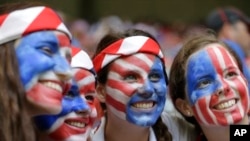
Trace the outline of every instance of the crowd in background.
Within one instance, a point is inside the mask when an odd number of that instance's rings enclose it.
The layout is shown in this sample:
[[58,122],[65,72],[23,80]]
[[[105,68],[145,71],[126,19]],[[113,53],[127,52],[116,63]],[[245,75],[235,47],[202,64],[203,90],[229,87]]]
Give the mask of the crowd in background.
[[[156,21],[140,21],[124,20],[116,15],[105,16],[92,24],[83,18],[76,19],[69,21],[63,12],[55,11],[49,7],[27,3],[27,5],[13,5],[14,9],[6,7],[5,11],[0,17],[0,36],[2,70],[1,77],[3,90],[0,95],[2,99],[1,125],[3,129],[0,133],[4,141],[10,141],[21,137],[25,140],[83,140],[115,140],[184,141],[188,140],[207,141],[229,140],[229,125],[236,124],[249,124],[250,107],[249,102],[250,80],[250,58],[250,18],[235,7],[218,8],[207,15],[202,23],[164,23]],[[32,128],[22,131],[26,123],[36,127],[35,134],[26,135]],[[8,129],[8,122],[14,128]],[[20,25],[15,27],[14,21]],[[18,126],[18,121],[22,126]]]
[[115,15],[104,17],[100,19],[100,20],[94,23],[90,23],[84,19],[77,19],[72,21],[68,21],[68,25],[71,32],[74,38],[73,42],[76,46],[80,47],[89,53],[91,57],[94,51],[95,51],[96,45],[103,36],[111,31],[114,32],[120,32],[130,28],[134,28],[143,30],[148,32],[152,34],[158,41],[160,43],[166,57],[166,62],[169,67],[173,58],[181,46],[182,42],[188,34],[194,34],[197,32],[202,32],[203,28],[203,24],[191,24],[189,25],[184,23],[168,24],[162,23],[155,21],[156,22],[148,21],[130,21],[121,19],[120,17]]

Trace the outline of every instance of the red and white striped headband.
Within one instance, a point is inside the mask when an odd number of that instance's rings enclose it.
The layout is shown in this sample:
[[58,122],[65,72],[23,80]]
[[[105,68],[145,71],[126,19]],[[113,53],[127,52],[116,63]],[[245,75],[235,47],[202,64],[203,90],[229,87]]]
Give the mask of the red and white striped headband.
[[72,55],[71,63],[71,67],[78,68],[83,68],[88,70],[92,70],[93,68],[93,64],[91,59],[87,53],[79,48],[73,47],[71,47]]
[[36,6],[38,7],[33,7],[20,10],[17,10],[10,13],[6,14],[0,16],[0,44],[2,44],[19,38],[32,32],[43,30],[56,30],[61,31],[68,35],[71,40],[71,35],[67,28],[66,27],[62,22],[61,18],[59,17],[57,13],[50,8],[42,6]]
[[104,67],[114,60],[118,58],[118,57],[131,55],[137,53],[148,53],[156,55],[164,62],[164,58],[159,45],[152,39],[148,37],[144,36],[131,36],[117,41],[110,45],[102,51],[95,57],[93,59],[94,69],[95,67],[96,72],[98,72]]

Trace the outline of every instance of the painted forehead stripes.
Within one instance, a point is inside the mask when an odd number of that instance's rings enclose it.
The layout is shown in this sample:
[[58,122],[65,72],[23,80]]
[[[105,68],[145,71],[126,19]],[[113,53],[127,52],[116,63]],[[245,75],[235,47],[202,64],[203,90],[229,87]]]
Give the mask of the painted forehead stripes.
[[[121,59],[117,60],[114,64],[120,67],[112,67],[112,70],[119,72],[128,71],[128,70],[136,68],[137,69],[141,71],[142,72],[146,73],[150,70],[152,65],[153,65],[154,58],[149,58],[149,56],[142,54],[135,54],[137,55],[133,55],[128,58]],[[137,65],[132,62],[136,62],[139,64]],[[138,57],[143,57],[141,58]]]
[[137,53],[150,53],[156,55],[160,58],[161,58],[164,63],[163,55],[158,44],[153,40],[147,37],[143,36],[131,36],[133,37],[128,37],[117,41],[109,46],[100,53],[93,59],[93,63],[96,71],[100,71],[100,69],[104,67],[111,62],[117,58],[123,56],[131,55]]
[[[36,7],[28,8],[11,12],[11,13],[0,16],[0,44],[2,44],[19,38],[26,34],[31,33],[36,31],[47,30],[56,30],[61,31],[68,35],[70,39],[71,38],[71,34],[63,23],[59,16],[51,9],[47,7],[42,6],[38,6]],[[18,27],[17,25],[18,22]]]
[[236,66],[235,62],[229,53],[225,48],[221,47],[217,46],[219,47],[209,47],[207,50],[212,62],[216,67],[216,71],[220,73],[221,74],[223,73],[223,69],[225,69],[227,64],[234,64],[232,65]]

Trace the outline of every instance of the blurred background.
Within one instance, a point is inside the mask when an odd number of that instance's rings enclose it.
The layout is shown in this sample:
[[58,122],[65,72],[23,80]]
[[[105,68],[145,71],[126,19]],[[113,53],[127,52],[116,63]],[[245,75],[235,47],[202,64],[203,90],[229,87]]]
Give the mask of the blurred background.
[[[95,51],[97,44],[104,35],[111,31],[119,32],[131,28],[135,28],[144,30],[152,34],[157,39],[161,46],[166,59],[166,70],[169,72],[173,59],[178,51],[182,46],[182,44],[187,37],[197,33],[202,32],[205,27],[205,19],[211,11],[219,7],[231,6],[239,9],[248,16],[250,15],[250,0],[0,0],[0,4],[4,4],[12,2],[33,1],[39,1],[55,9],[61,16],[71,32],[73,36],[73,45],[81,48],[87,52],[92,57]],[[249,40],[250,42],[250,23],[245,29],[248,35],[244,35],[244,39]],[[170,101],[166,106],[166,111],[171,111],[173,108]],[[250,71],[250,54],[247,60]],[[219,21],[213,20],[211,21],[215,23]],[[248,47],[250,53],[250,44]],[[237,35],[237,37],[242,38],[242,37]]]
[[39,1],[55,9],[62,17],[72,33],[74,37],[73,41],[74,45],[82,48],[92,56],[95,50],[96,45],[103,36],[110,31],[121,31],[133,27],[145,30],[154,35],[158,40],[162,47],[167,59],[166,63],[170,66],[172,59],[182,44],[183,39],[191,33],[199,32],[200,28],[203,27],[204,20],[210,11],[218,7],[231,6],[238,8],[247,15],[250,15],[250,0],[1,0],[0,4],[10,3],[11,2],[34,1]]
[[[40,0],[40,1],[66,13],[69,17],[74,18],[83,18],[88,20],[93,23],[102,17],[110,15],[117,15],[123,19],[142,20],[154,20],[168,22],[180,21],[189,22],[194,22],[202,20],[205,15],[212,9],[219,6],[231,5],[235,6],[239,8],[244,12],[249,15],[250,13],[250,0]],[[18,1],[22,1],[22,0],[1,0],[0,4]],[[28,0],[23,0],[24,2]]]

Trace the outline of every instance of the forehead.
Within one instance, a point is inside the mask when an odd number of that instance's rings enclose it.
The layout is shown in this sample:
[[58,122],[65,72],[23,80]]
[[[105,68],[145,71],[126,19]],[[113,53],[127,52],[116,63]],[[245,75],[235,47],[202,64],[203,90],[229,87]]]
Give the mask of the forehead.
[[70,40],[66,34],[62,32],[54,30],[49,30],[51,31],[40,31],[29,34],[21,38],[15,42],[15,46],[17,46],[27,44],[34,46],[38,46],[42,44],[49,44],[58,46],[63,47],[69,47],[70,45]]
[[230,65],[233,66],[237,66],[237,64],[235,58],[229,52],[226,48],[219,44],[210,44],[199,50],[189,57],[188,62],[188,64],[197,64],[204,65],[204,61],[205,61],[209,60],[214,67],[221,68],[223,69]]
[[123,67],[129,68],[133,67],[137,67],[147,70],[151,68],[154,63],[155,59],[156,59],[156,55],[151,54],[147,53],[135,53],[137,54],[128,55],[130,56],[121,57],[115,60],[114,62],[111,66],[112,69],[112,66],[116,66],[119,65]]

